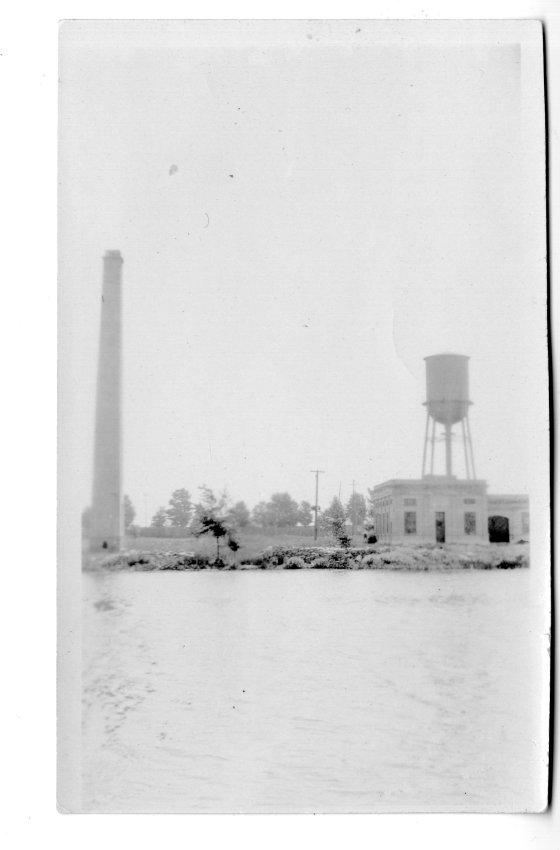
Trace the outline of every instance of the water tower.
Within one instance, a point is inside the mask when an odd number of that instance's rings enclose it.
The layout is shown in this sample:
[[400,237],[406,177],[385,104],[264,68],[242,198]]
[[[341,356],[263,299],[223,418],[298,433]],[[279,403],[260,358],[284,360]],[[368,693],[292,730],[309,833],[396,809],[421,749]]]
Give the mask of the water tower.
[[460,423],[467,480],[476,478],[468,414],[469,407],[472,403],[469,399],[468,364],[469,357],[457,354],[446,353],[426,357],[426,401],[427,415],[422,468],[422,478],[426,475],[428,443],[431,443],[430,474],[433,475],[436,438],[436,425],[443,426],[445,446],[445,473],[447,477],[452,477],[452,426]]

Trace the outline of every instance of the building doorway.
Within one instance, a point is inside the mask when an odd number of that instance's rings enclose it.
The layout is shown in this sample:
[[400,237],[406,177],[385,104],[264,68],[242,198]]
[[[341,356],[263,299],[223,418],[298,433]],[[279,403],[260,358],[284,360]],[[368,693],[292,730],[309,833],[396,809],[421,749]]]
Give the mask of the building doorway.
[[445,543],[445,512],[436,512],[435,515],[436,543]]
[[509,519],[506,517],[497,515],[488,517],[488,525],[489,541],[495,543],[508,543],[510,539],[509,526]]

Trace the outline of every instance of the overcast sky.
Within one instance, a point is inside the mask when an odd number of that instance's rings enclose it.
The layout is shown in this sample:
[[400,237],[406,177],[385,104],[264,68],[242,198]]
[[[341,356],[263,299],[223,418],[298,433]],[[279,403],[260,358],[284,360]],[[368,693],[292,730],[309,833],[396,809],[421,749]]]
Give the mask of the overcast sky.
[[[75,403],[82,420],[76,486],[84,506],[89,500],[102,259],[105,249],[120,249],[124,258],[124,484],[143,524],[177,487],[222,487],[251,506],[279,490],[313,502],[315,466],[322,469],[321,504],[339,492],[346,501],[354,479],[360,492],[388,478],[420,476],[425,422],[424,356],[446,351],[470,355],[471,421],[477,475],[488,480],[492,492],[531,492],[535,429],[544,428],[547,404],[543,197],[538,123],[528,126],[523,51],[517,40],[435,33],[414,38],[408,29],[381,30],[371,22],[151,24],[75,22],[61,28],[61,281],[70,311]],[[458,444],[456,472],[465,475]]]

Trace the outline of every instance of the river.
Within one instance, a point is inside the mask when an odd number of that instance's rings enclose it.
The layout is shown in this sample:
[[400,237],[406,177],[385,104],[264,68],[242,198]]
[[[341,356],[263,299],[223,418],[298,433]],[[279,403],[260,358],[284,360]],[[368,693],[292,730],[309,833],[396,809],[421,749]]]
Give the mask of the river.
[[543,704],[543,644],[534,627],[538,619],[530,603],[530,569],[511,570],[407,573],[374,571],[178,572],[85,574],[83,578],[83,810],[93,812],[279,812],[512,811],[530,809],[542,802]]

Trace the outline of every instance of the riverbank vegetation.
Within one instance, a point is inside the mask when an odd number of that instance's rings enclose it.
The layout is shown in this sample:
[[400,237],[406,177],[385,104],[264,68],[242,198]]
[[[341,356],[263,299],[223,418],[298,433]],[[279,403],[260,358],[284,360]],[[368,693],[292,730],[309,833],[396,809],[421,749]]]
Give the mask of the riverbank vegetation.
[[273,545],[250,557],[229,555],[222,558],[207,552],[126,549],[118,553],[102,556],[85,556],[84,568],[88,570],[124,571],[171,571],[212,569],[235,570],[290,570],[323,569],[426,571],[443,571],[473,569],[503,569],[524,568],[529,566],[529,545],[525,543],[511,544],[466,545],[450,544],[441,546],[430,544],[407,546],[380,544],[364,547],[306,546]]

